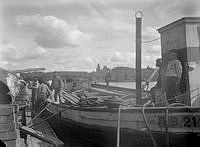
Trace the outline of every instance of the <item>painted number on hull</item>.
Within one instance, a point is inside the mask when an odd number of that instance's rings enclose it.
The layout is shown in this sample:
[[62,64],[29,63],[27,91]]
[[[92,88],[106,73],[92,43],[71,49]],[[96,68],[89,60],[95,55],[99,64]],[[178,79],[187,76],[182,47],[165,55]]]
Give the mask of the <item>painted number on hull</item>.
[[[168,127],[184,127],[195,128],[199,128],[200,126],[200,116],[169,116],[168,123]],[[158,123],[159,127],[163,128],[164,127],[166,126],[166,120],[165,116],[158,116]]]
[[185,116],[183,119],[184,123],[184,127],[200,127],[200,118],[199,117],[191,116],[193,117]]

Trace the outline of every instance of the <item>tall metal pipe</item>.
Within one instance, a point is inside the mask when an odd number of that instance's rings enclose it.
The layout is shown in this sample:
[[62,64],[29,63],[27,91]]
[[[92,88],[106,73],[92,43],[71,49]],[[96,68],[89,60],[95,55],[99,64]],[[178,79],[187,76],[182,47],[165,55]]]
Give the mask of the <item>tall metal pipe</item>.
[[140,10],[135,13],[136,23],[136,104],[139,105],[141,104],[141,49],[142,35],[141,37],[142,33],[142,19],[143,15],[142,10],[141,12]]

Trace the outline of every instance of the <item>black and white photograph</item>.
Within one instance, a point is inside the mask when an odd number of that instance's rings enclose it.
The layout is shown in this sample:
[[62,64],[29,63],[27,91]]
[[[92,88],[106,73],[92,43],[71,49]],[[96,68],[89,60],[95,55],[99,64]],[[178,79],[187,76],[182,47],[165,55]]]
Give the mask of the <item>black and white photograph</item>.
[[200,146],[200,0],[195,0],[0,0],[0,147],[7,147],[191,147]]

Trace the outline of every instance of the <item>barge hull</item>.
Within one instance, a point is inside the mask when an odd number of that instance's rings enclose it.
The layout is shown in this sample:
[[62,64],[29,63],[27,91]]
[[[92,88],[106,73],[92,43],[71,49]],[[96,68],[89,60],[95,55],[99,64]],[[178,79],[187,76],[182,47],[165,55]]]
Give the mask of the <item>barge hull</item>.
[[[81,124],[65,118],[63,118],[58,115],[56,115],[49,120],[49,123],[52,127],[60,139],[64,142],[66,147],[77,147],[81,146],[94,147],[116,147],[117,139],[117,128],[103,127]],[[146,131],[142,131],[121,129],[120,134],[120,147],[131,147],[136,146],[149,147],[153,146],[153,144],[151,139],[149,135]],[[169,144],[170,146],[183,147],[200,145],[200,143],[198,139],[200,138],[200,134],[194,133],[169,133]],[[166,133],[164,132],[152,132],[157,144],[157,146],[167,146],[166,137]],[[49,112],[45,112],[49,115],[53,115]]]

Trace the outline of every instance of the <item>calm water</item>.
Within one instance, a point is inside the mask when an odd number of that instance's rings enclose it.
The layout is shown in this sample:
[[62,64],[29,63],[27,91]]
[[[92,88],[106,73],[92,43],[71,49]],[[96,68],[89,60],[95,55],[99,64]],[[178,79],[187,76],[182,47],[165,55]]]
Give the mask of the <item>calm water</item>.
[[[110,82],[109,85],[111,86],[122,87],[127,88],[136,89],[136,82]],[[149,85],[149,89],[154,86],[156,82],[150,82]],[[100,82],[102,83],[97,83],[99,84],[106,85],[106,83]],[[141,83],[144,84],[144,83],[145,82]]]

